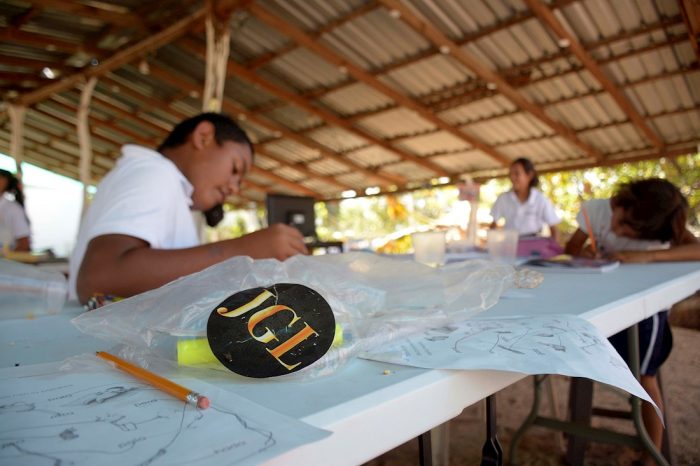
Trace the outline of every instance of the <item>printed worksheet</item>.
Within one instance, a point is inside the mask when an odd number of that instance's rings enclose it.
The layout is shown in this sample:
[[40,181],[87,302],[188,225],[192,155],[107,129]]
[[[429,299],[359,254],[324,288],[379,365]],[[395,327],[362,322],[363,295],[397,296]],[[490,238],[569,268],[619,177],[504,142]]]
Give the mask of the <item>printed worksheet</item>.
[[330,433],[272,411],[236,395],[195,379],[172,379],[177,383],[207,396],[212,403],[208,409],[200,410],[104,364],[97,364],[88,372],[60,371],[57,363],[0,370],[0,464],[31,465],[175,465],[183,464],[242,465],[258,464],[300,445],[321,439]]
[[444,369],[485,369],[518,372],[526,374],[558,374],[576,377],[585,377],[620,388],[638,397],[651,402],[650,398],[632,374],[627,365],[608,341],[591,323],[577,316],[551,316],[489,319],[480,318],[453,325],[430,329],[363,355],[367,359],[425,368]]

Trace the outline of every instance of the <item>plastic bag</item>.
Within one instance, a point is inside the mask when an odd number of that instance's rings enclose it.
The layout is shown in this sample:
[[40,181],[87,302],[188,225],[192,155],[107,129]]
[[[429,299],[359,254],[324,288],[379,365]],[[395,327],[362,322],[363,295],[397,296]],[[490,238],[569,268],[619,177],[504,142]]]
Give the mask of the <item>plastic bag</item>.
[[65,303],[67,296],[67,285],[65,277],[60,272],[42,270],[37,267],[8,260],[0,259],[0,319],[23,318],[32,317],[38,315],[51,314],[59,312]]
[[[332,343],[320,358],[301,368],[290,370],[305,378],[332,373],[349,360],[362,352],[426,328],[465,319],[494,305],[505,290],[515,286],[537,286],[543,277],[536,272],[515,270],[512,266],[481,260],[456,263],[439,268],[432,268],[415,262],[362,253],[319,256],[296,256],[284,262],[236,257],[170,283],[162,287],[79,316],[72,321],[81,331],[109,341],[126,345],[123,356],[147,364],[150,357],[155,356],[188,365],[197,365],[226,370],[220,357],[213,358],[206,338],[214,338],[207,330],[210,319],[234,312],[220,306],[231,296],[249,293],[250,302],[235,312],[242,314],[244,308],[268,315],[284,307],[293,324],[299,317],[288,307],[278,303],[277,288],[290,284],[304,285],[320,295],[330,306],[335,325]],[[249,334],[234,343],[242,345],[256,344],[265,339],[267,345],[261,355],[273,354],[276,346],[283,347],[279,330],[248,321]],[[244,351],[240,359],[251,354]]]

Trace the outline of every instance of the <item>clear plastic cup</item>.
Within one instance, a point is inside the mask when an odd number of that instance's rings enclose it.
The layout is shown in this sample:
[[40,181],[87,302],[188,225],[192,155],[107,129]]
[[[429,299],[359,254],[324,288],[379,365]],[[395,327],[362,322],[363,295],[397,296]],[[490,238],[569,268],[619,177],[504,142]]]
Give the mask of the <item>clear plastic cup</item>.
[[62,309],[67,297],[67,283],[65,277],[59,272],[42,270],[34,266],[3,259],[0,259],[0,319],[24,318],[41,315],[58,313]]
[[432,266],[438,266],[444,264],[445,260],[446,234],[444,231],[428,231],[426,232],[417,232],[412,234],[412,239],[414,250],[414,259],[418,262]]
[[487,236],[487,247],[489,256],[492,260],[512,264],[515,262],[517,255],[517,248],[519,235],[516,230],[493,229],[488,231]]

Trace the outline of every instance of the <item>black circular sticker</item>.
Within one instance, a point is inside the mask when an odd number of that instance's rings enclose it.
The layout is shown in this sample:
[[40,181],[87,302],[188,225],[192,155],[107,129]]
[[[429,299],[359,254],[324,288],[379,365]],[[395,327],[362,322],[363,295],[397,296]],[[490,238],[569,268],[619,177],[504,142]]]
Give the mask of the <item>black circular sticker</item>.
[[305,285],[282,283],[265,288],[261,287],[241,291],[230,296],[215,308],[208,318],[207,337],[211,350],[221,363],[237,374],[258,378],[272,377],[292,373],[309,365],[325,354],[333,342],[335,331],[335,318],[329,305],[319,293]]

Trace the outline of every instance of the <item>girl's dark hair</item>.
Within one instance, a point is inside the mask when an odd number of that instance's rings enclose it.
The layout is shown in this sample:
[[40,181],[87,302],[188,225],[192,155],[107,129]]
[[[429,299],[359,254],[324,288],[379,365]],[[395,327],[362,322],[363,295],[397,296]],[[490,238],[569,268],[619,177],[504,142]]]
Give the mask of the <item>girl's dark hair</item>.
[[660,178],[650,178],[621,185],[612,199],[612,206],[622,208],[625,212],[624,223],[637,232],[640,239],[655,240],[677,244],[681,242],[685,229],[689,207],[688,202],[677,187],[668,181]]
[[0,177],[7,179],[7,185],[5,191],[13,194],[15,201],[19,204],[24,208],[24,195],[21,186],[17,177],[10,172],[4,169],[0,169]]
[[528,174],[532,174],[533,176],[530,182],[529,187],[531,189],[537,187],[539,183],[538,175],[533,163],[529,159],[524,157],[520,157],[512,162],[511,166],[518,164],[522,166],[523,170]]
[[160,153],[165,149],[178,147],[184,144],[189,136],[201,122],[206,121],[212,123],[215,129],[215,139],[218,145],[222,145],[226,141],[231,141],[246,144],[249,148],[252,154],[254,153],[253,146],[248,136],[228,115],[217,113],[203,113],[183,121],[176,125],[170,133],[157,149]]

